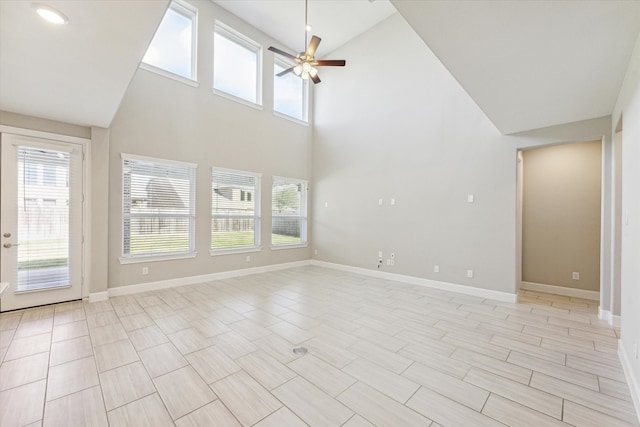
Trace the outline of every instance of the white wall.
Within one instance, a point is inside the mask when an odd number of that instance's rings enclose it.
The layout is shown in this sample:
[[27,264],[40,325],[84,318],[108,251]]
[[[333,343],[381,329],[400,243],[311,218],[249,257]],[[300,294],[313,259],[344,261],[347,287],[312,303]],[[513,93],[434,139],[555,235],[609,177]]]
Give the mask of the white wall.
[[619,351],[629,381],[636,406],[636,410],[640,415],[640,361],[637,348],[640,344],[640,193],[639,188],[640,176],[640,35],[639,35],[612,117],[612,127],[615,129],[621,117],[623,118],[622,139],[622,211],[621,244],[621,336]]
[[[272,115],[273,55],[265,49],[276,42],[209,1],[192,1],[199,13],[198,67],[199,87],[195,88],[144,70],[139,70],[133,79],[110,129],[109,170],[109,287],[157,281],[308,259],[309,248],[272,251],[270,247],[271,199],[271,177],[275,175],[303,179],[310,179],[310,134],[309,127]],[[196,249],[199,253],[195,259],[178,260],[127,265],[120,265],[122,218],[121,168],[122,162],[120,156],[122,152],[132,154],[197,163],[196,186]],[[213,257],[209,255],[211,218],[211,166],[262,173],[262,252],[251,254],[251,262],[244,261],[247,254],[226,255]],[[264,46],[263,109],[256,109],[214,94],[212,90],[212,76],[213,28],[216,18]],[[141,275],[143,265],[149,267],[149,275]]]
[[[396,15],[332,53],[331,57],[348,59],[345,69],[323,70],[323,82],[316,91],[313,155],[313,247],[319,250],[316,259],[376,270],[379,249],[387,259],[390,252],[396,253],[396,267],[382,266],[385,271],[434,280],[511,293],[516,290],[516,174],[517,150],[522,147],[597,139],[609,130],[610,118],[599,119],[510,136],[502,136],[482,112],[402,18]],[[474,279],[466,278],[468,268],[474,270]],[[467,203],[467,194],[474,194],[475,203]],[[433,273],[434,264],[440,265],[440,273]],[[390,206],[390,198],[395,198],[396,206]],[[378,206],[378,198],[385,200],[383,206]]]

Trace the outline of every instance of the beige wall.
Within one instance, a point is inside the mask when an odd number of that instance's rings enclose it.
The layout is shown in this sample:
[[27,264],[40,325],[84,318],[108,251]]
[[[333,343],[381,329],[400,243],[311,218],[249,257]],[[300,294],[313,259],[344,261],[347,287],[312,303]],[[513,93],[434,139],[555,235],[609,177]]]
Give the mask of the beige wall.
[[[526,150],[523,154],[524,167],[523,188],[523,222],[522,281],[593,291],[599,291],[600,283],[601,178],[602,143],[598,140],[582,143],[569,144]],[[580,280],[572,280],[572,272],[579,272]]]
[[0,124],[2,125],[51,133],[89,139],[91,138],[91,129],[88,127],[54,121],[5,111],[0,111]]
[[[336,50],[331,56],[348,58],[347,68],[322,70],[323,82],[315,92],[315,122],[313,141],[313,248],[319,251],[313,258],[323,261],[514,294],[519,270],[517,263],[516,182],[517,150],[521,148],[600,138],[610,130],[610,118],[606,117],[512,135],[502,135],[399,14],[395,15]],[[378,270],[378,250],[387,258],[392,251],[396,254],[395,267],[384,265]],[[469,193],[475,196],[474,204],[466,202]],[[473,279],[466,276],[468,268],[474,271]],[[376,46],[376,55],[370,55],[370,46]],[[396,64],[402,64],[402,73],[398,76]],[[440,272],[434,272],[434,264],[440,265]],[[383,207],[377,204],[382,197]]]
[[[109,288],[180,278],[310,259],[309,248],[272,250],[270,246],[271,220],[271,185],[273,175],[308,180],[310,176],[310,127],[273,115],[273,54],[265,49],[277,43],[210,1],[190,1],[198,10],[199,30],[198,51],[198,87],[193,87],[145,70],[138,70],[109,129],[109,271]],[[196,258],[136,264],[120,264],[122,224],[122,153],[196,163]],[[261,242],[261,252],[213,256],[209,255],[211,220],[211,170],[212,166],[262,173],[261,197],[262,213]],[[212,90],[213,82],[213,28],[215,20],[219,20],[264,46],[263,67],[263,106],[260,110],[215,94]],[[142,275],[142,266],[149,268],[149,275]],[[245,261],[247,254],[251,256],[250,262]]]

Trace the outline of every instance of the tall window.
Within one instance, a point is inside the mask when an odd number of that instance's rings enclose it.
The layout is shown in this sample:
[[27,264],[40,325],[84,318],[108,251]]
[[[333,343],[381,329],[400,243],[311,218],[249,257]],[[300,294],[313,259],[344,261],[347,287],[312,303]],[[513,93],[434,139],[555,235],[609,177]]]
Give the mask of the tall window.
[[212,173],[212,223],[211,250],[212,254],[219,252],[226,252],[241,249],[249,249],[258,248],[260,244],[260,207],[259,203],[260,175],[244,172],[213,168]]
[[307,181],[278,177],[274,177],[272,185],[272,246],[305,244],[307,240]]
[[142,256],[171,255],[182,255],[194,252],[195,204],[195,175],[196,165],[187,163],[123,154],[123,202],[123,238],[122,255],[124,259]]
[[174,0],[168,8],[142,61],[151,67],[143,67],[154,71],[163,70],[190,80],[196,80],[196,63],[197,11],[191,5],[178,0]]
[[214,80],[213,85],[214,89],[252,103],[261,105],[262,47],[239,33],[216,21],[214,35]]
[[278,58],[275,58],[274,69],[274,111],[302,121],[307,122],[308,118],[308,80],[303,80],[291,72],[281,76],[277,76],[277,74],[291,67],[292,65]]

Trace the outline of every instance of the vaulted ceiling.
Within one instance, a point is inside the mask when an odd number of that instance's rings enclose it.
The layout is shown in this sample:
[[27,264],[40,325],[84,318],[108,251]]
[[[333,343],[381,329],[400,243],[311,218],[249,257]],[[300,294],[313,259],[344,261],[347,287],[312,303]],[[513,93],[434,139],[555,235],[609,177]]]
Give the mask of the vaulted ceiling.
[[[640,2],[627,0],[564,1],[550,0],[461,0],[457,1],[441,0],[355,0],[343,1],[309,0],[309,22],[323,41],[317,55],[322,57],[392,14],[397,10],[444,64],[501,132],[510,133],[604,116],[612,112],[640,27]],[[0,5],[0,109],[75,124],[108,127],[162,17],[169,0],[87,1],[53,0],[45,2],[69,16],[70,24],[56,29],[44,22],[34,13],[29,0],[1,0]],[[303,49],[304,2],[291,0],[213,0],[219,5],[272,37],[293,53]]]

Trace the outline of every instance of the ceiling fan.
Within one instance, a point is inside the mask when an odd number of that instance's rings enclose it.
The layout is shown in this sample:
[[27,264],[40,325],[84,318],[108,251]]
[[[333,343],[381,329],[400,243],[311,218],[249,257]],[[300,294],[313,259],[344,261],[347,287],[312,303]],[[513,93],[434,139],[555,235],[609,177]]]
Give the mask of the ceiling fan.
[[[320,37],[313,35],[305,51],[301,52],[299,56],[295,56],[275,47],[271,46],[267,49],[273,52],[295,61],[296,64],[276,75],[280,77],[292,72],[303,79],[311,79],[315,85],[321,82],[316,67],[325,66],[346,66],[346,60],[319,60],[315,59],[315,53],[321,41]],[[305,0],[305,45],[307,45],[307,32],[311,29],[307,22],[308,8],[308,0]]]

